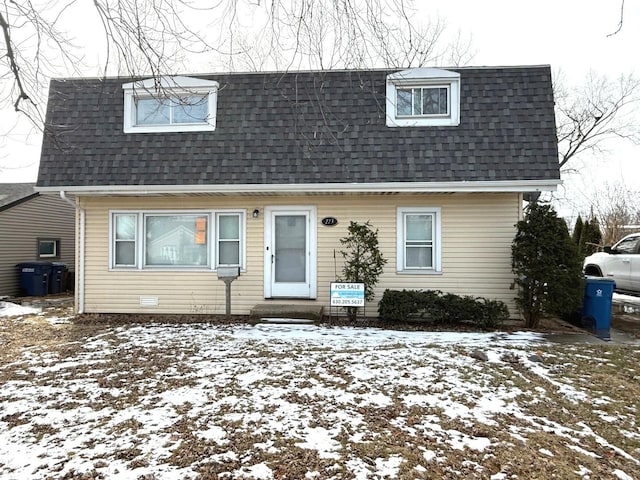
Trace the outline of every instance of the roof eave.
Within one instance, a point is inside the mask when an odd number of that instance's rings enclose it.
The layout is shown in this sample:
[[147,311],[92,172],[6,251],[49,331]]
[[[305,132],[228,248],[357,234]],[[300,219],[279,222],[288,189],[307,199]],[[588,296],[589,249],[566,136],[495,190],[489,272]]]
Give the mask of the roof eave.
[[458,193],[503,192],[522,193],[536,191],[555,191],[562,181],[558,179],[544,180],[465,181],[451,182],[400,182],[378,183],[344,183],[254,184],[166,185],[116,185],[94,186],[58,186],[36,187],[36,192],[47,193],[63,191],[69,194],[82,196],[103,195],[124,196],[128,195],[199,194],[288,194],[323,193],[327,194],[344,193]]

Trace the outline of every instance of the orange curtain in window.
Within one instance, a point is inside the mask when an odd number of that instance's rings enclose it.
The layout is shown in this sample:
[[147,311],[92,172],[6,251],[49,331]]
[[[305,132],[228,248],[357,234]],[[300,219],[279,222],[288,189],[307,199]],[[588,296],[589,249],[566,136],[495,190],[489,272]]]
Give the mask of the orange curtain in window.
[[202,217],[203,218],[197,218],[195,224],[195,244],[202,245],[206,244],[206,218]]

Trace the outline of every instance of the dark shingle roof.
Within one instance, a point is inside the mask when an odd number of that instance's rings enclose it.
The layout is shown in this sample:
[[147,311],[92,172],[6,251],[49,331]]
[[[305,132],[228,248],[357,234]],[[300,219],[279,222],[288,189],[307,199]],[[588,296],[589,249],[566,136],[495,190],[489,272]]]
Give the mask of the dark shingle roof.
[[123,85],[129,78],[55,80],[51,82],[46,124],[47,132],[43,144],[38,182],[39,187],[71,186],[255,184],[488,181],[507,180],[553,180],[559,178],[550,67],[533,67],[452,69],[461,73],[460,126],[391,128],[385,125],[385,82],[388,71],[342,71],[198,75],[219,82],[216,131],[209,132],[124,134],[123,129]]
[[0,183],[0,211],[5,210],[30,198],[39,195],[34,189],[34,183]]

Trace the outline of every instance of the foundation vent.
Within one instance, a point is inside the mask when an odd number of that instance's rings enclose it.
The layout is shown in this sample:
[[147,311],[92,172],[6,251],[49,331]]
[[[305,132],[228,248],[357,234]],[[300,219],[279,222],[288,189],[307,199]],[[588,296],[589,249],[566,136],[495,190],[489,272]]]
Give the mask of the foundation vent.
[[140,296],[140,306],[145,307],[154,307],[158,306],[158,297],[156,296]]

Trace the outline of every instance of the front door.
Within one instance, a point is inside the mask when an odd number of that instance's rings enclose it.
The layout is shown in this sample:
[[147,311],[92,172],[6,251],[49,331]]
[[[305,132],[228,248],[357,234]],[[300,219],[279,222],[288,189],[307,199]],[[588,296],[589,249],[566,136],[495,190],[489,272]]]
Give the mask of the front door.
[[265,215],[265,298],[316,298],[316,257],[315,234],[315,209],[311,207],[266,207]]

